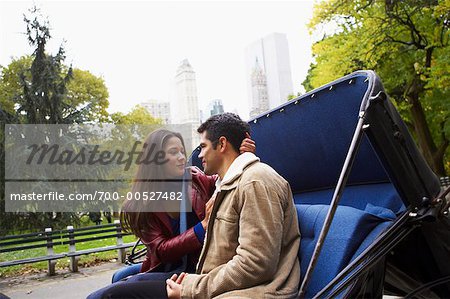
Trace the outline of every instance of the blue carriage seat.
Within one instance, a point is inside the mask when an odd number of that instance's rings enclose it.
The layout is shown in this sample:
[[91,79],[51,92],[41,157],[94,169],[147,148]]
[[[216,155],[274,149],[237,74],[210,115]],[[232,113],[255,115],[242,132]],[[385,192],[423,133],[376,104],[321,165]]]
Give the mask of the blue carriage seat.
[[[306,297],[310,298],[324,287],[347,265],[357,256],[356,252],[360,253],[386,228],[392,224],[396,217],[392,211],[384,208],[378,209],[368,204],[366,211],[347,206],[339,206],[337,210],[327,238],[326,238],[323,249],[317,263],[310,282],[307,289]],[[301,236],[301,246],[298,255],[301,267],[301,277],[304,277],[306,271],[328,211],[329,205],[320,205],[296,204],[298,218]]]

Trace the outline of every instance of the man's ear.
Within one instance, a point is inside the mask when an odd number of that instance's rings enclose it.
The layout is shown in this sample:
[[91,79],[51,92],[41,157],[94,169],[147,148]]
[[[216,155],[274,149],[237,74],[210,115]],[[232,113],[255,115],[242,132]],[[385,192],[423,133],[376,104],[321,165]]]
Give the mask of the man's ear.
[[220,152],[225,152],[227,148],[227,144],[228,142],[226,137],[225,136],[221,136],[218,140],[218,145],[217,145]]

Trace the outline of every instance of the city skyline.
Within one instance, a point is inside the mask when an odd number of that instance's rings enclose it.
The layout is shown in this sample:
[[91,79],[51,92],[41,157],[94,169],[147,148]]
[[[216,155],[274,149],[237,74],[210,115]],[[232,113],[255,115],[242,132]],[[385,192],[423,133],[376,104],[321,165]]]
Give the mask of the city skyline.
[[[243,118],[247,118],[249,112],[245,76],[245,47],[252,41],[273,32],[285,32],[289,40],[294,87],[294,92],[299,92],[311,61],[311,38],[307,31],[306,24],[312,14],[312,1],[296,2],[166,2],[144,1],[127,3],[114,1],[86,2],[48,2],[36,1],[44,16],[48,16],[52,30],[52,39],[48,45],[48,52],[55,53],[64,39],[67,58],[65,63],[102,77],[109,91],[110,112],[128,112],[136,105],[148,99],[167,100],[173,97],[171,89],[174,71],[180,61],[187,58],[194,67],[197,75],[197,80],[199,107],[205,107],[211,99],[221,98],[226,111],[237,111]],[[32,49],[27,45],[23,15],[32,5],[32,1],[16,2],[0,2],[0,65],[7,66],[13,58],[32,53]],[[83,23],[78,19],[82,13]],[[258,14],[253,13],[258,6]]]
[[[153,117],[161,119],[164,124],[185,123],[200,124],[208,118],[213,115],[225,112],[232,112],[230,111],[225,111],[223,105],[222,100],[217,98],[209,101],[205,107],[198,107],[198,102],[196,89],[195,70],[189,63],[188,59],[184,59],[180,64],[175,74],[173,87],[174,91],[174,98],[168,100],[168,101],[152,99],[141,102],[139,105],[145,108]],[[185,113],[180,113],[180,110],[187,112]],[[195,111],[193,111],[193,107],[197,107]]]

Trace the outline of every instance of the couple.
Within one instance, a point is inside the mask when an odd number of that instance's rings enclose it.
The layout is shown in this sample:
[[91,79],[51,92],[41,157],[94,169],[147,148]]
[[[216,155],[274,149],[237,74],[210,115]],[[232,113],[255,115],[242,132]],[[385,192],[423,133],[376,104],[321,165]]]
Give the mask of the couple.
[[[147,219],[138,213],[127,213],[122,217],[135,234],[148,240],[149,255],[141,270],[160,271],[164,265],[171,264],[172,269],[165,273],[149,273],[137,275],[96,292],[92,298],[213,298],[217,297],[276,298],[293,298],[297,296],[300,273],[299,263],[297,257],[300,241],[297,219],[289,184],[270,167],[260,162],[254,154],[247,152],[240,154],[240,147],[249,131],[249,126],[236,115],[228,113],[213,116],[199,127],[198,131],[201,135],[201,152],[199,157],[202,161],[205,173],[194,172],[192,176],[192,206],[195,213],[190,213],[187,222],[195,225],[183,232],[180,231],[180,213],[155,213]],[[180,176],[182,170],[180,160],[185,159],[183,139],[175,133],[160,144],[163,149],[168,150],[167,164],[172,164],[173,175],[179,167]],[[201,199],[209,196],[214,188],[214,178],[206,175],[216,175],[215,192],[205,206]],[[198,264],[195,274],[178,273],[180,269],[189,272],[194,272],[193,264]],[[144,187],[135,182],[133,190],[146,190]],[[182,233],[172,238],[167,238],[167,232]],[[195,255],[200,248],[201,252],[198,263]],[[138,225],[146,221],[149,225]],[[170,156],[172,148],[174,160]]]

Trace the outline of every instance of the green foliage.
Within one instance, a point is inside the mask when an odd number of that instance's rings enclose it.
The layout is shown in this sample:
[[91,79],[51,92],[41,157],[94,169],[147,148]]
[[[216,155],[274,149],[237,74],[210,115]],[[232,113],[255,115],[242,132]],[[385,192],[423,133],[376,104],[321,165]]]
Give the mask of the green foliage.
[[[95,76],[88,71],[81,70],[76,68],[74,69],[65,65],[60,66],[61,71],[58,80],[63,80],[70,77],[66,85],[64,94],[60,95],[63,106],[60,112],[51,112],[50,109],[46,109],[52,101],[60,101],[53,96],[57,91],[50,87],[55,84],[51,82],[43,83],[50,88],[40,91],[51,95],[48,97],[36,97],[29,94],[30,87],[38,82],[33,81],[32,70],[32,65],[35,57],[29,55],[14,59],[7,67],[0,67],[0,103],[3,110],[11,114],[15,114],[19,122],[23,123],[49,123],[50,117],[50,113],[55,113],[59,114],[60,122],[74,122],[93,121],[98,122],[107,121],[108,115],[106,109],[109,104],[108,100],[109,94],[103,79]],[[29,119],[27,98],[38,103],[33,106],[35,110],[43,110],[36,107],[42,107],[45,109],[41,113],[41,117],[37,117],[34,122]],[[35,87],[32,89],[39,89],[39,87]]]
[[31,12],[32,18],[23,17],[26,24],[28,42],[34,49],[33,54],[15,59],[6,67],[0,67],[0,182],[0,236],[10,231],[17,231],[47,227],[60,228],[68,224],[77,224],[79,220],[75,213],[5,213],[4,187],[5,175],[5,147],[4,134],[5,124],[66,124],[103,121],[107,119],[108,92],[103,80],[86,71],[78,70],[64,64],[65,56],[64,46],[61,46],[55,55],[48,54],[45,47],[51,36],[48,21],[43,21],[37,9],[33,8]]
[[[111,138],[110,143],[116,148],[123,147],[122,151],[128,151],[131,145],[135,144],[137,142],[143,142],[148,134],[157,129],[163,126],[161,119],[155,118],[149,113],[147,109],[137,104],[130,112],[126,114],[119,112],[110,115],[111,120],[115,125],[114,130],[112,130],[110,138]],[[130,178],[129,173],[135,174],[137,170],[137,165],[133,164],[127,172],[124,172],[122,168],[114,170],[110,174],[111,177],[121,179]],[[131,185],[126,185],[122,184],[121,192],[125,192],[131,189]],[[142,144],[139,144],[138,151],[142,150]]]
[[362,0],[353,1],[347,0],[331,0],[320,2],[315,8],[314,16],[309,25],[312,32],[325,31],[323,38],[314,44],[313,49],[315,64],[311,65],[308,75],[302,86],[308,91],[359,69],[373,69],[380,76],[389,95],[395,102],[402,116],[413,133],[424,156],[434,171],[441,175],[445,175],[444,165],[450,170],[450,155],[449,150],[450,128],[450,52],[449,36],[450,22],[450,0],[429,1],[425,0],[416,1]]
[[119,112],[114,113],[111,115],[111,119],[114,124],[123,125],[145,125],[162,124],[162,120],[154,117],[149,113],[147,109],[140,105],[136,105],[130,112],[126,114]]
[[287,100],[288,101],[290,101],[302,95],[301,92],[297,92],[297,95],[293,94],[289,94]]
[[0,108],[11,114],[14,114],[14,108],[15,100],[21,97],[22,91],[20,80],[20,75],[30,71],[32,60],[32,56],[23,56],[18,59],[14,59],[7,67],[0,66]]
[[68,91],[67,96],[71,104],[68,113],[75,113],[78,108],[88,105],[88,109],[85,109],[83,118],[89,121],[104,122],[109,118],[106,109],[109,105],[108,99],[109,94],[103,79],[95,76],[88,71],[81,70],[74,68],[72,76],[74,77],[69,82],[67,86]]

